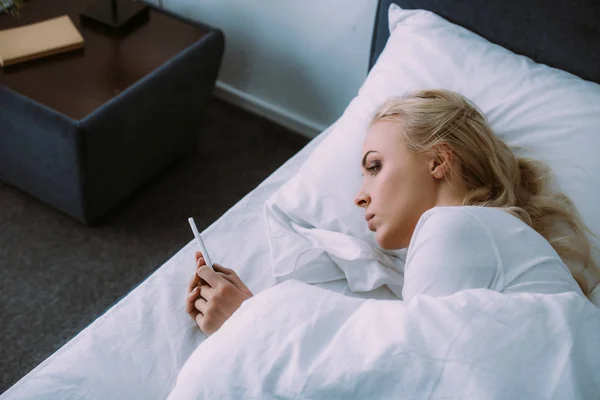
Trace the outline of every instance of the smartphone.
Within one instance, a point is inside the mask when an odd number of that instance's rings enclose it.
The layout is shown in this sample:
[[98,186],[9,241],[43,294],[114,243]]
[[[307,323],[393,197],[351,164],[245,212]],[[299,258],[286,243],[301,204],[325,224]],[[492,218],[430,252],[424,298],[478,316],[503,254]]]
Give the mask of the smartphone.
[[213,265],[211,261],[208,253],[196,226],[195,222],[191,216],[188,220],[189,223],[194,235],[202,253],[207,265],[212,269],[214,270]]

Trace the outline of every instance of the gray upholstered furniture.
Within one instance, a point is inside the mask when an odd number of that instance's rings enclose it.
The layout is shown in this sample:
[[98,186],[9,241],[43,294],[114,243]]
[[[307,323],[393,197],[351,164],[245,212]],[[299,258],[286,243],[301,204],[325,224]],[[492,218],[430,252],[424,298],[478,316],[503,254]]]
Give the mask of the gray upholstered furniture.
[[405,9],[425,9],[433,12],[456,24],[462,26],[492,42],[521,55],[527,56],[538,62],[569,72],[589,81],[600,83],[600,3],[596,1],[582,0],[527,0],[461,1],[435,0],[378,0],[370,54],[369,67],[373,66],[384,47],[390,34],[388,24],[388,11],[390,4],[394,3]]
[[142,26],[121,36],[113,35],[94,26],[81,26],[78,15],[90,0],[46,0],[26,3],[19,20],[0,15],[0,29],[68,14],[84,36],[84,49],[6,68],[0,72],[0,179],[34,196],[48,204],[87,224],[97,223],[110,210],[156,173],[175,160],[196,150],[197,136],[201,134],[203,109],[210,97],[221,63],[225,38],[220,30],[180,18],[155,8],[151,8],[149,20]]

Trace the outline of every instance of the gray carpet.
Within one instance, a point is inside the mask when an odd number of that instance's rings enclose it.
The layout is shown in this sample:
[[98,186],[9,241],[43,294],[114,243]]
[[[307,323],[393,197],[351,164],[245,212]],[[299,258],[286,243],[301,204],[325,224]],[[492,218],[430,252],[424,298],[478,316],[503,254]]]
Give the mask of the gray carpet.
[[4,392],[19,379],[58,349],[139,284],[193,238],[186,218],[193,216],[201,232],[308,143],[308,139],[214,98],[206,114],[206,125],[198,140],[198,152],[195,156],[184,159],[166,169],[110,213],[98,227],[87,227],[24,193],[0,181],[0,393]]

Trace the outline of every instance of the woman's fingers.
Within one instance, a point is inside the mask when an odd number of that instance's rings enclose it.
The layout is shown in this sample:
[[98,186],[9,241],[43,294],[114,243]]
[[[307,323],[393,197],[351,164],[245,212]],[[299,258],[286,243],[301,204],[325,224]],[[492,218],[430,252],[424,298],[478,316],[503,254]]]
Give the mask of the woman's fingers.
[[201,313],[194,307],[192,302],[192,306],[193,310],[192,311],[188,313],[193,320],[197,320],[197,316],[200,314],[201,316]]
[[193,287],[197,287],[201,280],[201,278],[197,275],[199,274],[194,274],[188,285],[188,288],[187,293],[189,293],[195,288]]
[[196,310],[203,314],[203,315],[206,314],[206,308],[208,303],[203,297],[199,298],[194,302],[194,306]]
[[203,333],[207,335],[208,336],[210,336],[210,334],[207,330],[206,326],[205,319],[204,315],[201,313],[199,311],[195,318],[196,323]]
[[217,273],[222,276],[222,277],[233,285],[237,287],[238,287],[236,277],[220,272]]
[[[199,274],[194,274],[194,275],[190,282],[189,281],[188,289],[188,293],[190,293],[193,289],[195,287],[203,283],[201,278],[197,275]],[[196,268],[197,270],[200,266],[205,264],[204,260],[202,256],[202,252],[196,251],[195,255],[196,263]]]
[[214,266],[216,271],[222,272],[225,279],[226,279],[236,287],[242,291],[252,297],[252,294],[246,285],[242,281],[234,270],[224,267],[216,263],[212,266]]
[[197,286],[188,293],[188,301],[190,301],[192,302],[200,296],[199,289],[200,286]]
[[214,266],[215,271],[221,272],[227,275],[235,274],[233,270],[225,267],[217,263],[213,263],[213,268]]
[[202,258],[198,256],[198,267],[196,274],[206,283],[202,283],[188,295],[188,306],[189,313],[194,319],[199,328],[206,334],[210,335],[220,328],[223,324],[247,298],[252,297],[251,293],[233,270],[224,267],[216,263],[211,268],[204,264]]
[[207,285],[204,285],[200,287],[200,296],[206,300],[207,301],[211,301],[214,295],[214,290],[211,286]]
[[210,286],[214,288],[218,286],[221,281],[222,275],[212,269],[206,265],[201,265],[197,271],[197,275],[210,285]]
[[191,308],[189,312],[187,312],[190,317],[195,320],[197,315],[200,312],[194,307],[194,303],[189,303],[191,304]]
[[[186,299],[186,312],[195,320],[199,313],[194,304],[200,295],[200,286],[201,286],[206,284],[202,278],[196,273],[195,272],[188,285],[188,289]],[[197,265],[196,272],[199,266],[204,264],[202,253],[196,250],[195,255],[196,267]]]
[[191,291],[188,294],[186,304],[186,311],[189,315],[190,314],[195,310],[194,306],[194,302],[198,299],[200,290],[197,287]]

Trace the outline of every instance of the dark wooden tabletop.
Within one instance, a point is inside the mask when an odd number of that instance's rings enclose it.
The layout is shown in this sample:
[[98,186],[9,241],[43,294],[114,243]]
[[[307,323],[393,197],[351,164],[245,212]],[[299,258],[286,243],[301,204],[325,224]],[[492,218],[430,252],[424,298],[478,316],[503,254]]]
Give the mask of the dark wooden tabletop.
[[74,119],[81,119],[199,39],[208,32],[209,28],[185,22],[176,17],[165,14],[153,7],[150,11],[149,20],[131,32],[121,35],[112,34],[107,31],[87,24],[82,26],[79,19],[79,14],[92,0],[29,0],[22,8],[18,19],[5,14],[0,15],[0,29],[7,29],[64,15],[69,16],[84,38],[84,48],[82,49],[10,66],[0,69],[0,84],[12,89]]

